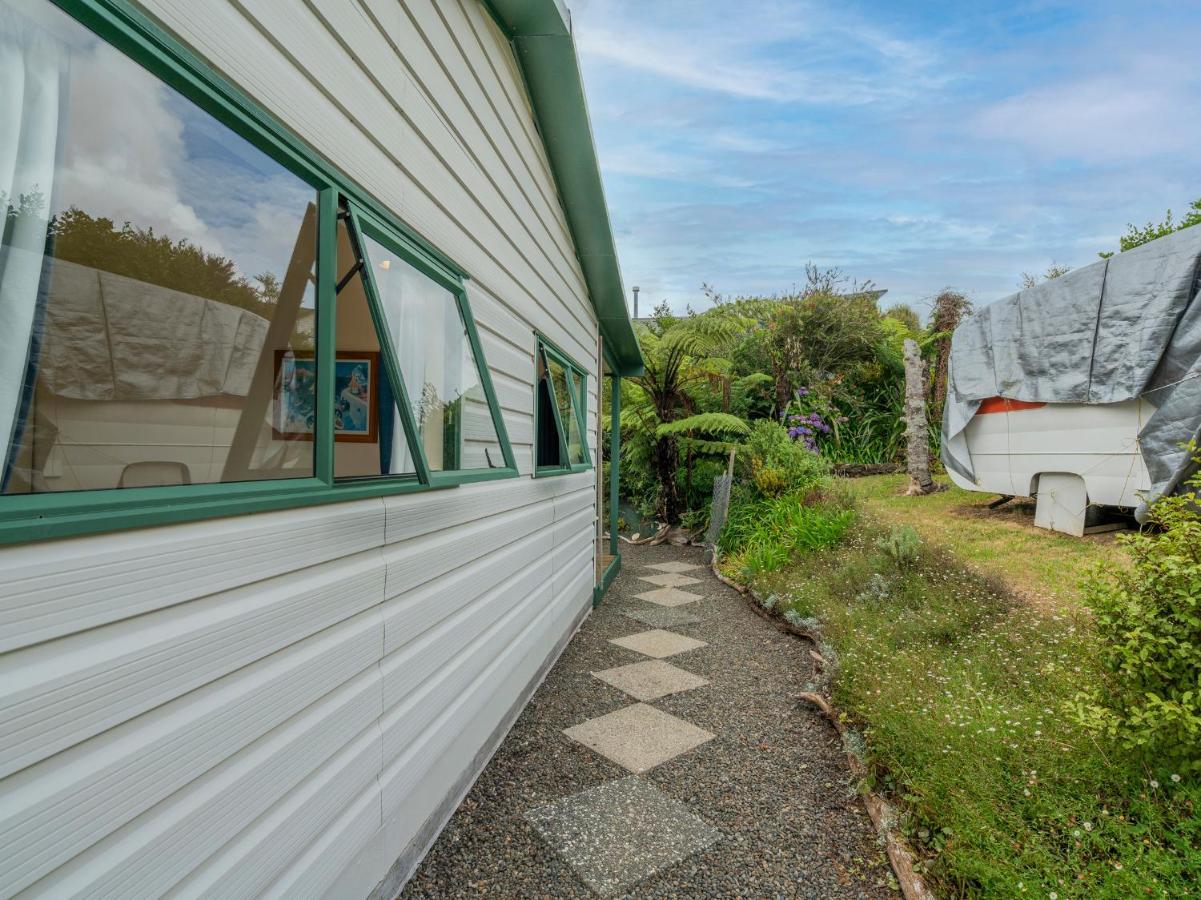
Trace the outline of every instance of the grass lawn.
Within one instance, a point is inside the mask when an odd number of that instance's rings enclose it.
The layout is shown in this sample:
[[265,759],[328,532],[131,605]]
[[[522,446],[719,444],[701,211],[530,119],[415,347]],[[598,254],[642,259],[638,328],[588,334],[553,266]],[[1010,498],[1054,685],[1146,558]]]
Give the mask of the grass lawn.
[[[1120,552],[1109,538],[1083,541],[1034,530],[1019,512],[980,514],[989,497],[954,490],[923,499],[894,496],[904,479],[893,476],[854,481],[864,512],[845,540],[833,547],[798,554],[783,568],[750,576],[761,595],[774,597],[786,617],[818,618],[838,658],[833,688],[835,702],[864,733],[875,781],[902,803],[903,826],[939,896],[1076,898],[1201,897],[1201,779],[1131,758],[1077,725],[1070,712],[1077,692],[1105,680],[1090,617],[1081,607],[1078,578],[1093,561]],[[924,539],[910,562],[897,562],[876,545],[877,540],[902,521],[913,525]],[[1050,601],[1032,609],[1030,596]]]
[[907,497],[902,494],[908,478],[902,474],[849,479],[845,482],[873,514],[887,522],[909,524],[928,540],[952,550],[958,559],[1004,581],[1009,588],[1037,607],[1067,609],[1079,606],[1081,579],[1088,568],[1104,559],[1119,559],[1122,555],[1112,533],[1077,538],[1033,527],[1034,503],[1015,500],[993,511],[987,508],[996,495],[966,491],[951,484],[945,476],[936,479],[950,489],[924,497]]

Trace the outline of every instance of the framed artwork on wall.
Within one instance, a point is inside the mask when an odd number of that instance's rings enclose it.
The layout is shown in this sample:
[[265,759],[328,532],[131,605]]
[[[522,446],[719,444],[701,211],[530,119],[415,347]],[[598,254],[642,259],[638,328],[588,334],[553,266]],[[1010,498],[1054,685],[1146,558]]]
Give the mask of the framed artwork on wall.
[[[381,376],[379,365],[380,354],[375,351],[340,351],[336,353],[334,377],[334,424],[336,441],[374,443],[378,442],[378,380]],[[277,349],[275,359],[275,387],[272,416],[273,434],[278,439],[290,440],[303,439],[312,440],[316,413],[315,395],[316,373],[314,355]]]

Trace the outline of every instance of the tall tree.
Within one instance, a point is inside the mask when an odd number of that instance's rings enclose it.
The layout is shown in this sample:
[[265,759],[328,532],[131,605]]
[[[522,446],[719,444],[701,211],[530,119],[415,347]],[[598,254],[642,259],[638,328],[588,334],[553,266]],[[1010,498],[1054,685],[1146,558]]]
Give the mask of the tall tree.
[[852,294],[815,294],[779,301],[769,319],[767,345],[775,381],[778,411],[782,412],[797,389],[813,381],[824,381],[873,359],[883,336],[874,293],[857,292]]

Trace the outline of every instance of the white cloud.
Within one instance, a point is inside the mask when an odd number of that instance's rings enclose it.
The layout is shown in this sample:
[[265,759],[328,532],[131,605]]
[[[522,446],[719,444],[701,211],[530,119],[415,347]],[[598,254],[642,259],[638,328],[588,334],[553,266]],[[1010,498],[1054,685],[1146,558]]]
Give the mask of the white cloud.
[[60,208],[74,205],[94,216],[110,217],[119,227],[125,220],[138,227],[151,227],[174,238],[185,238],[215,253],[226,253],[217,237],[182,196],[174,176],[186,154],[183,123],[166,108],[164,87],[106,44],[94,41],[89,48],[72,52],[63,141],[64,153],[54,190]]
[[[62,156],[53,187],[56,208],[77,207],[93,216],[111,218],[118,227],[127,221],[136,228],[149,228],[174,240],[187,239],[208,253],[230,258],[245,278],[270,270],[282,277],[295,242],[299,223],[313,192],[233,134],[191,106],[165,85],[107,45],[94,40],[72,49],[61,146]],[[194,126],[191,134],[184,121],[185,115]]]
[[846,13],[835,13],[826,7],[776,0],[748,0],[733,14],[712,19],[697,14],[694,4],[630,3],[625,0],[592,0],[578,4],[573,17],[573,32],[581,55],[628,70],[659,77],[688,87],[744,99],[824,105],[861,104],[913,96],[944,78],[935,71],[933,54],[923,45],[889,34]]
[[1158,76],[1149,80],[1136,70],[1120,74],[1077,79],[1034,89],[1001,101],[983,110],[973,122],[977,135],[1019,145],[1041,157],[1096,162],[1107,162],[1146,159],[1149,155],[1175,152],[1196,146],[1201,135],[1201,99],[1195,85]]
[[1201,136],[1201,85],[1191,63],[1201,15],[1153,0],[1138,9],[1110,0],[1085,9],[1067,2],[970,5],[950,20],[920,5],[836,5],[778,0],[748,0],[740,6],[679,0],[574,0],[575,22],[626,283],[643,285],[643,305],[666,296],[678,308],[698,300],[704,280],[731,294],[780,291],[802,277],[804,261],[840,266],[854,277],[874,279],[896,301],[917,302],[952,284],[984,302],[1014,291],[1022,271],[1042,271],[1053,261],[1079,267],[1115,245],[1127,222],[1157,218],[1197,196],[1195,149]]
[[641,40],[599,28],[588,28],[577,31],[577,42],[581,53],[673,80],[689,86],[747,98],[783,100],[792,96],[790,86],[776,73],[767,68],[704,59],[692,48],[678,46],[670,47],[659,41]]

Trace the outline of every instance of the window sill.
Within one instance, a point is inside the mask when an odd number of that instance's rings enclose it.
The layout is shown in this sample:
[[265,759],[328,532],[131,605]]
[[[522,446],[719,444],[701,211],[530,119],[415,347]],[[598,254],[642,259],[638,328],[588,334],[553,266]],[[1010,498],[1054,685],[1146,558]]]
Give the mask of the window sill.
[[569,467],[539,467],[534,470],[533,477],[538,478],[559,476],[572,474],[587,471],[591,471],[594,467],[589,464],[577,464]]
[[413,475],[372,478],[327,484],[317,478],[142,488],[113,491],[77,492],[5,497],[5,512],[0,522],[0,546],[140,528],[168,525],[261,512],[311,506],[451,488],[461,484],[518,477],[516,468],[431,473],[430,484],[421,484]]

